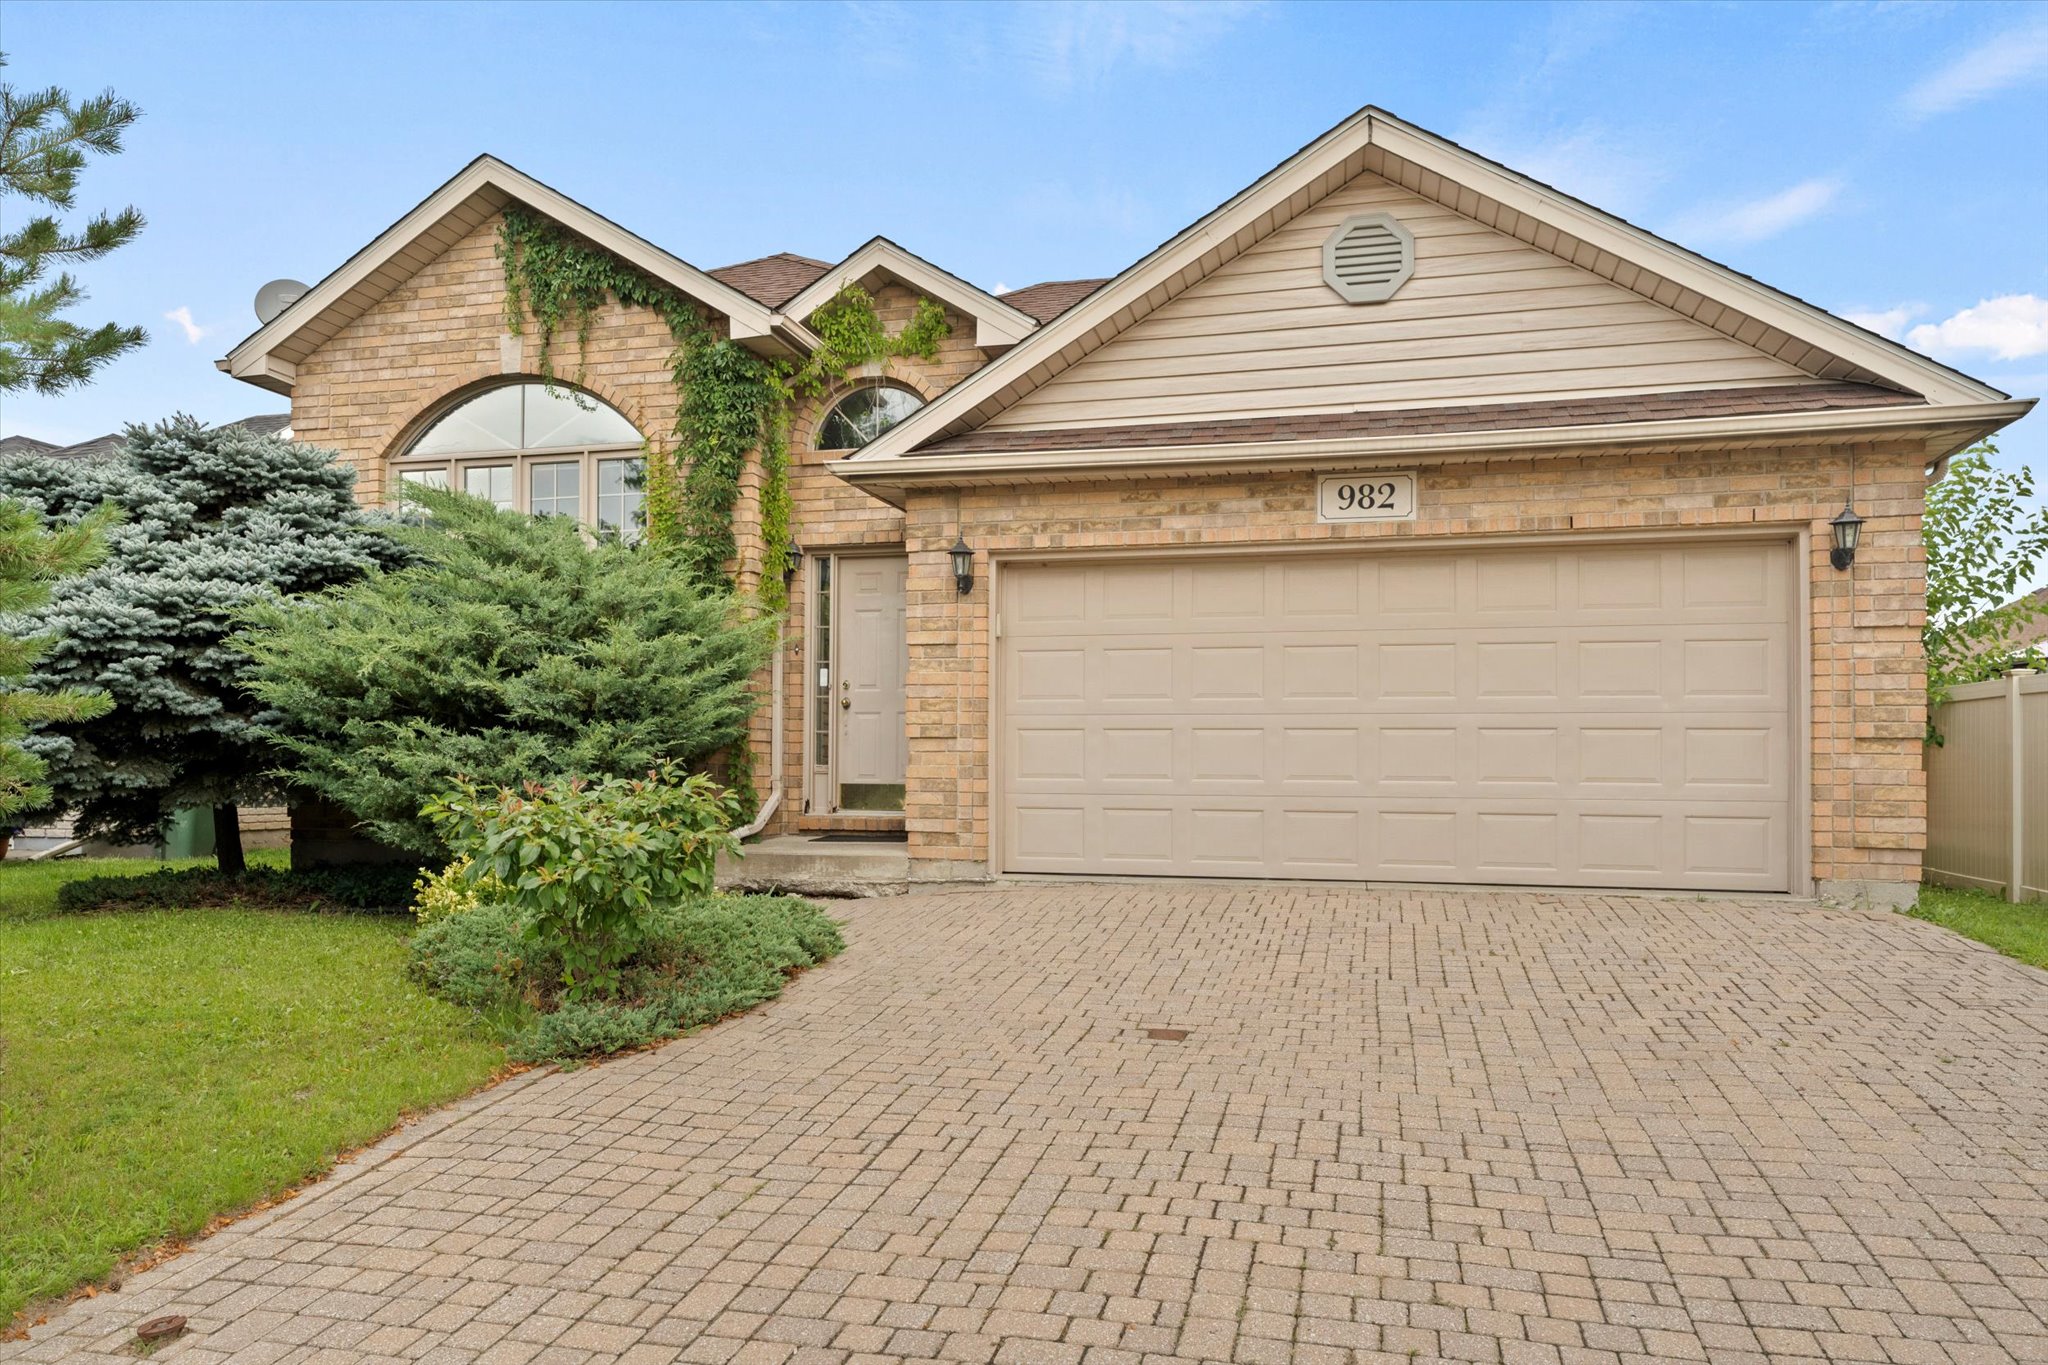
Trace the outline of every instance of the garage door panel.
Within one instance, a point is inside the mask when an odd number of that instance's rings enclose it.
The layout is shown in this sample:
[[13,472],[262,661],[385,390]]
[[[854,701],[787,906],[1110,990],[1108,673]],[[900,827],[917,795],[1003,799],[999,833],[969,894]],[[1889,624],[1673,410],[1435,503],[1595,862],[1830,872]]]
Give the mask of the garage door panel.
[[1269,580],[1275,576],[1271,567],[1262,561],[1238,559],[1191,566],[1186,570],[1192,592],[1188,615],[1197,620],[1258,622],[1269,615],[1268,591]]
[[1363,625],[1310,631],[1216,631],[1199,642],[1116,631],[1014,642],[1006,653],[1006,696],[1013,715],[1069,708],[1072,702],[1147,710],[1257,702],[1261,709],[1320,710],[1334,703],[1524,710],[1667,711],[1722,705],[1784,709],[1789,701],[1791,631],[1787,626],[1704,625],[1684,628],[1684,638],[1657,638],[1638,628],[1473,628],[1450,640],[1443,631],[1385,629]]
[[997,682],[1003,713],[999,839],[1005,868],[1021,871],[1101,871],[1752,889],[1786,887],[1792,834],[1792,557],[1783,546],[1742,545],[1425,554],[1398,551],[1004,569]]
[[[1181,576],[1173,565],[1135,566],[1116,580],[1111,591],[1103,595],[1098,614],[1099,619],[1125,629],[1169,623],[1176,619],[1175,602],[1176,586]],[[1093,585],[1100,592],[1106,585],[1098,578]]]
[[1015,872],[1097,871],[1164,875],[1179,874],[1633,887],[1672,885],[1674,874],[1737,890],[1782,890],[1788,845],[1785,808],[1775,803],[1731,804],[1711,810],[1647,810],[1639,805],[1569,801],[1472,801],[1460,798],[1348,800],[1264,797],[1135,800],[1093,794],[1071,798],[1072,806],[1020,805],[1005,830]]
[[1708,803],[1727,800],[1784,802],[1790,798],[1791,735],[1784,717],[1733,711],[1633,717],[1496,713],[1476,716],[1361,715],[1341,712],[1262,717],[1240,711],[1142,718],[1016,719],[1008,729],[1003,758],[1010,791],[1032,796],[1076,796],[1098,787],[1109,792],[1168,791],[1371,795],[1456,790],[1483,796]]

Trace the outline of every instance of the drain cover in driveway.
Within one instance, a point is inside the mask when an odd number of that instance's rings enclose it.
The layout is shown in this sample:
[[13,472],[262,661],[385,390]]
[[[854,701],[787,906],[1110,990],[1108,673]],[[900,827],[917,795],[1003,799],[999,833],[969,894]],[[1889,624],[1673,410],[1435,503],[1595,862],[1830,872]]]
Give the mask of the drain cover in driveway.
[[1167,1041],[1183,1041],[1189,1036],[1189,1030],[1174,1028],[1148,1028],[1144,1031],[1144,1035],[1148,1040]]

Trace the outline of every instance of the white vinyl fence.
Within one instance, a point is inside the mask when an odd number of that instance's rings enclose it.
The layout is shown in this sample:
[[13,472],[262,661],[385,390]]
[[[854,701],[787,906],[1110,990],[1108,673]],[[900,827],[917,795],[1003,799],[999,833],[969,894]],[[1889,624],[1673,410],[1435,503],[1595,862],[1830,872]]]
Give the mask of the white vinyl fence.
[[1933,719],[1945,743],[1927,748],[1928,845],[1925,859],[1926,879],[1937,884],[1985,889],[2013,901],[2048,900],[2048,675],[2020,670],[2000,680],[1957,687]]

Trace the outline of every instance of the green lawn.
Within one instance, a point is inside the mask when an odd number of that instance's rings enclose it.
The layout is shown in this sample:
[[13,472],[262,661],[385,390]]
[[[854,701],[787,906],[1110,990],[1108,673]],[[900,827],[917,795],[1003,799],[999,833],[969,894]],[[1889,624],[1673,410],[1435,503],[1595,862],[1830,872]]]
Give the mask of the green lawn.
[[503,1064],[503,1049],[476,1018],[427,994],[403,975],[408,921],[392,917],[252,911],[190,910],[60,916],[49,913],[58,883],[72,877],[154,869],[154,862],[105,860],[48,864],[0,863],[0,1329],[26,1304],[107,1274],[123,1255],[162,1239],[196,1233],[215,1215],[243,1208],[325,1169],[338,1153],[376,1138],[408,1111],[433,1106],[482,1085]]
[[1916,906],[1908,913],[1987,944],[2002,953],[2036,967],[2048,969],[2048,902],[2010,903],[1982,891],[1923,886]]

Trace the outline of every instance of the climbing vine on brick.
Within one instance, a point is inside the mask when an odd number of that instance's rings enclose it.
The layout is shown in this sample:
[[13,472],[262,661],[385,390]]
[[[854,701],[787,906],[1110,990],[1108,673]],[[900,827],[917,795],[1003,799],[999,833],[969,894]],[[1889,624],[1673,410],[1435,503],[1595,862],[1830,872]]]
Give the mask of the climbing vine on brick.
[[872,297],[857,284],[848,284],[810,316],[809,324],[823,343],[792,377],[791,390],[807,396],[823,392],[855,369],[894,357],[934,360],[941,342],[951,329],[942,307],[929,298],[920,298],[911,321],[895,336],[888,335],[876,311]]
[[554,344],[559,331],[573,329],[577,344],[576,379],[584,375],[591,326],[607,299],[656,312],[676,342],[671,374],[679,402],[670,446],[649,439],[644,467],[648,543],[675,555],[699,581],[722,581],[736,553],[733,519],[749,454],[757,451],[761,472],[760,516],[763,547],[760,597],[772,609],[787,606],[784,581],[793,542],[788,447],[791,408],[796,400],[823,394],[854,370],[895,357],[933,358],[950,328],[941,305],[922,297],[910,322],[893,337],[887,333],[866,290],[848,284],[810,319],[823,344],[799,366],[765,359],[714,333],[694,303],[677,290],[537,214],[513,206],[504,213],[498,250],[506,285],[506,323],[514,334],[522,333],[529,312],[539,331],[539,366],[545,379],[555,379]]

